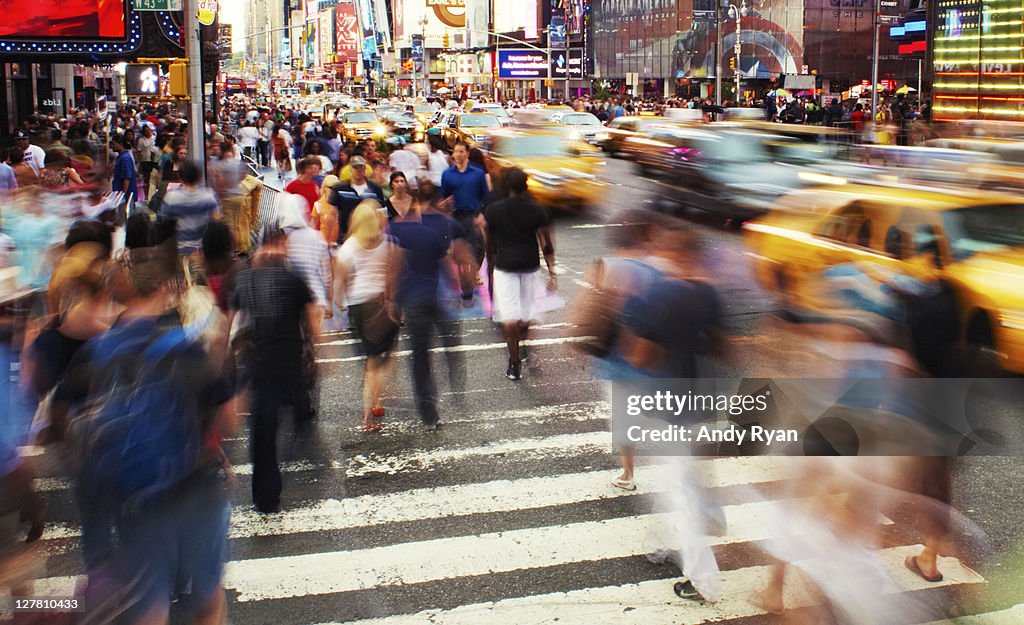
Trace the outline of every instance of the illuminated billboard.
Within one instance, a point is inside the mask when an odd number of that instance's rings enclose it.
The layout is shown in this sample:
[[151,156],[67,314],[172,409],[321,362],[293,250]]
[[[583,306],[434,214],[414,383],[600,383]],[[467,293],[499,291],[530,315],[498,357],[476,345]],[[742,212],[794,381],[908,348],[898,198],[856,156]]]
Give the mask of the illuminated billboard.
[[336,15],[336,53],[338,62],[348,62],[358,60],[358,43],[360,36],[360,30],[353,2],[342,2],[335,7]]
[[525,49],[498,49],[499,79],[530,80],[549,77],[550,66],[548,60],[548,55],[544,52]]
[[1024,51],[1020,17],[1024,10],[1024,0],[988,0],[984,3],[958,0],[942,0],[937,7],[936,33],[934,40],[934,118],[938,120],[968,119],[1024,120]]
[[29,2],[22,0],[0,0],[0,12],[4,17],[0,24],[0,39],[32,39],[123,40],[127,38],[127,11],[124,0],[40,0]]
[[[486,46],[490,7],[488,0],[393,0],[393,11],[396,44],[401,47],[410,47],[412,34],[423,34],[426,48],[441,48],[444,35],[449,35],[449,49]],[[535,13],[536,7],[536,0],[523,0],[533,3]],[[424,26],[420,25],[421,18],[425,21]]]

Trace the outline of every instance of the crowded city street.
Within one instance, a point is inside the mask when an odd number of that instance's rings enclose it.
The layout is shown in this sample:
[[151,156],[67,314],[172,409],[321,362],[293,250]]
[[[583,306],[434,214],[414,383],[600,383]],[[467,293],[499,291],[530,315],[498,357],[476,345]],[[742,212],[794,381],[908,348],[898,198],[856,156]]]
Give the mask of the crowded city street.
[[0,2],[0,367],[0,624],[56,625],[1024,625],[1024,121],[1024,0],[847,3],[624,0],[154,0]]

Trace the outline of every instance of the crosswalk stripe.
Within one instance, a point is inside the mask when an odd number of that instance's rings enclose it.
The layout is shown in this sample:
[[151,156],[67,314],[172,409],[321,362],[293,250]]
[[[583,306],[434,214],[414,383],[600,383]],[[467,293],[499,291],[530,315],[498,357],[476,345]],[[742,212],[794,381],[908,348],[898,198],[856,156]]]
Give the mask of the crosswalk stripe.
[[[359,343],[360,339],[354,337],[349,330],[336,332],[324,333],[321,339],[329,339],[316,343],[316,347],[329,347],[355,345]],[[444,333],[443,336],[455,336],[464,339],[470,336],[484,334],[493,335],[495,330],[492,325],[481,327],[459,327],[457,333]],[[552,330],[560,330],[569,327],[575,327],[571,323],[561,322],[555,322],[546,324],[532,325],[530,329],[533,332]]]
[[[606,421],[610,408],[608,402],[580,402],[564,404],[551,404],[534,408],[490,411],[478,413],[462,418],[456,417],[444,420],[450,426],[504,420],[514,421],[518,425],[530,423],[540,424],[554,418],[564,421],[584,422],[593,420],[598,421]],[[281,463],[281,471],[287,473],[324,469],[341,469],[344,465],[337,460],[325,464],[308,461],[292,461]],[[34,481],[35,490],[42,492],[51,492],[67,490],[73,487],[70,479],[53,477],[41,477]],[[384,436],[395,431],[400,432],[413,431],[422,427],[417,420],[407,422],[395,421],[388,424]],[[252,469],[249,463],[239,463],[232,466],[236,475],[251,475]],[[248,436],[238,436],[226,440],[243,444],[248,440]],[[489,455],[495,453],[493,446],[475,450]],[[521,448],[529,448],[522,443],[517,443]],[[473,455],[474,451],[470,449],[466,455]],[[605,438],[610,441],[610,435],[606,433]]]
[[[462,353],[480,351],[506,349],[508,345],[504,342],[496,343],[455,345],[448,347],[435,347],[428,350],[434,353]],[[532,339],[521,342],[523,346],[532,347],[539,347],[573,343],[588,340],[588,337],[560,337],[548,339]],[[319,364],[359,362],[365,359],[361,356],[352,357],[326,358],[317,358],[316,362]],[[412,350],[399,350],[392,353],[392,356],[398,357],[411,356]]]
[[1019,604],[1006,609],[979,614],[960,617],[945,621],[936,621],[922,625],[1024,625],[1024,604]]
[[[235,507],[229,532],[232,539],[293,534],[305,532],[333,531],[372,525],[501,512],[507,512],[617,498],[660,491],[660,466],[640,466],[634,475],[638,483],[645,485],[644,490],[626,491],[610,486],[611,473],[605,470],[512,480],[500,480],[447,487],[416,489],[381,495],[367,495],[345,499],[326,499],[315,504],[268,515],[260,514],[243,505]],[[715,488],[743,484],[756,484],[793,477],[797,473],[785,457],[761,457],[757,458],[724,458],[708,460],[708,488]],[[72,538],[80,535],[77,525],[47,525],[43,539]]]
[[378,473],[383,474],[395,474],[407,470],[423,470],[433,466],[450,463],[476,456],[486,456],[519,452],[529,452],[534,456],[558,456],[570,453],[610,451],[611,441],[610,434],[604,430],[586,433],[557,435],[545,437],[512,439],[480,446],[443,448],[429,451],[415,451],[391,455],[357,454],[350,458],[346,464],[346,476],[352,478]]
[[[347,625],[479,625],[514,623],[573,625],[633,625],[637,623],[672,623],[676,625],[689,625],[765,615],[764,611],[749,602],[751,594],[761,589],[768,580],[769,566],[756,566],[722,572],[723,594],[714,604],[677,599],[671,588],[676,579],[644,581],[639,583],[512,598],[499,601],[468,605],[448,610],[426,610],[413,614],[361,620]],[[982,583],[981,577],[954,558],[941,558],[939,564],[946,578],[940,584],[930,584],[904,570],[902,564],[905,557],[920,550],[920,546],[904,546],[879,550],[885,570],[899,586],[881,589],[880,594],[892,595],[899,592]],[[817,599],[806,585],[794,580],[787,585],[786,606],[791,609],[817,604]],[[975,621],[965,621],[963,625],[975,625]],[[322,625],[344,625],[337,621]],[[877,601],[878,597],[864,598]]]
[[[409,584],[639,555],[651,551],[646,537],[670,525],[673,517],[665,512],[626,517],[399,544],[359,550],[330,552],[235,561],[227,566],[225,587],[238,590],[240,602],[346,592],[381,586]],[[708,538],[711,545],[724,545],[770,538],[770,531],[763,519],[777,509],[778,502],[767,501],[723,506],[729,535]]]

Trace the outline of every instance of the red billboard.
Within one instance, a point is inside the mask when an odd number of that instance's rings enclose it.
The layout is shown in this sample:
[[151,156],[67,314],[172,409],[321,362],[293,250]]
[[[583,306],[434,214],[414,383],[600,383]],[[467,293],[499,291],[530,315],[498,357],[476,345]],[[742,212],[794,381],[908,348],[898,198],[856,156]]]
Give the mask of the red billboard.
[[336,16],[336,27],[335,31],[337,62],[341,63],[358,60],[358,42],[360,34],[358,21],[353,2],[341,2],[335,6]]
[[102,39],[126,39],[126,9],[124,0],[36,0],[27,2],[23,0],[0,0],[0,12],[4,17],[0,24],[0,38],[7,39],[25,38],[38,40],[53,39],[66,39],[87,40]]

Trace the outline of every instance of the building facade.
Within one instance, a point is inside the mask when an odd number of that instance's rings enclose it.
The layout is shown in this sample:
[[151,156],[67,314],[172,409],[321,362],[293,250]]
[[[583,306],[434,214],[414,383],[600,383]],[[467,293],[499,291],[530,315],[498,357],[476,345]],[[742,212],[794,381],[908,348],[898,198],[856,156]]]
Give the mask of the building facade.
[[[650,96],[709,95],[719,63],[722,68],[724,90],[733,98],[736,72],[740,73],[745,97],[757,96],[774,86],[784,86],[784,76],[813,74],[821,78],[819,86],[837,92],[870,78],[876,4],[869,0],[724,0],[716,7],[714,0],[591,0],[594,76],[607,81],[615,90]],[[880,34],[880,78],[917,82],[918,65],[915,59],[900,55],[898,44],[890,40],[883,28]],[[891,14],[900,16],[910,10],[912,0],[892,0]],[[631,73],[640,78],[635,86],[626,83]],[[721,46],[716,45],[720,29]]]

